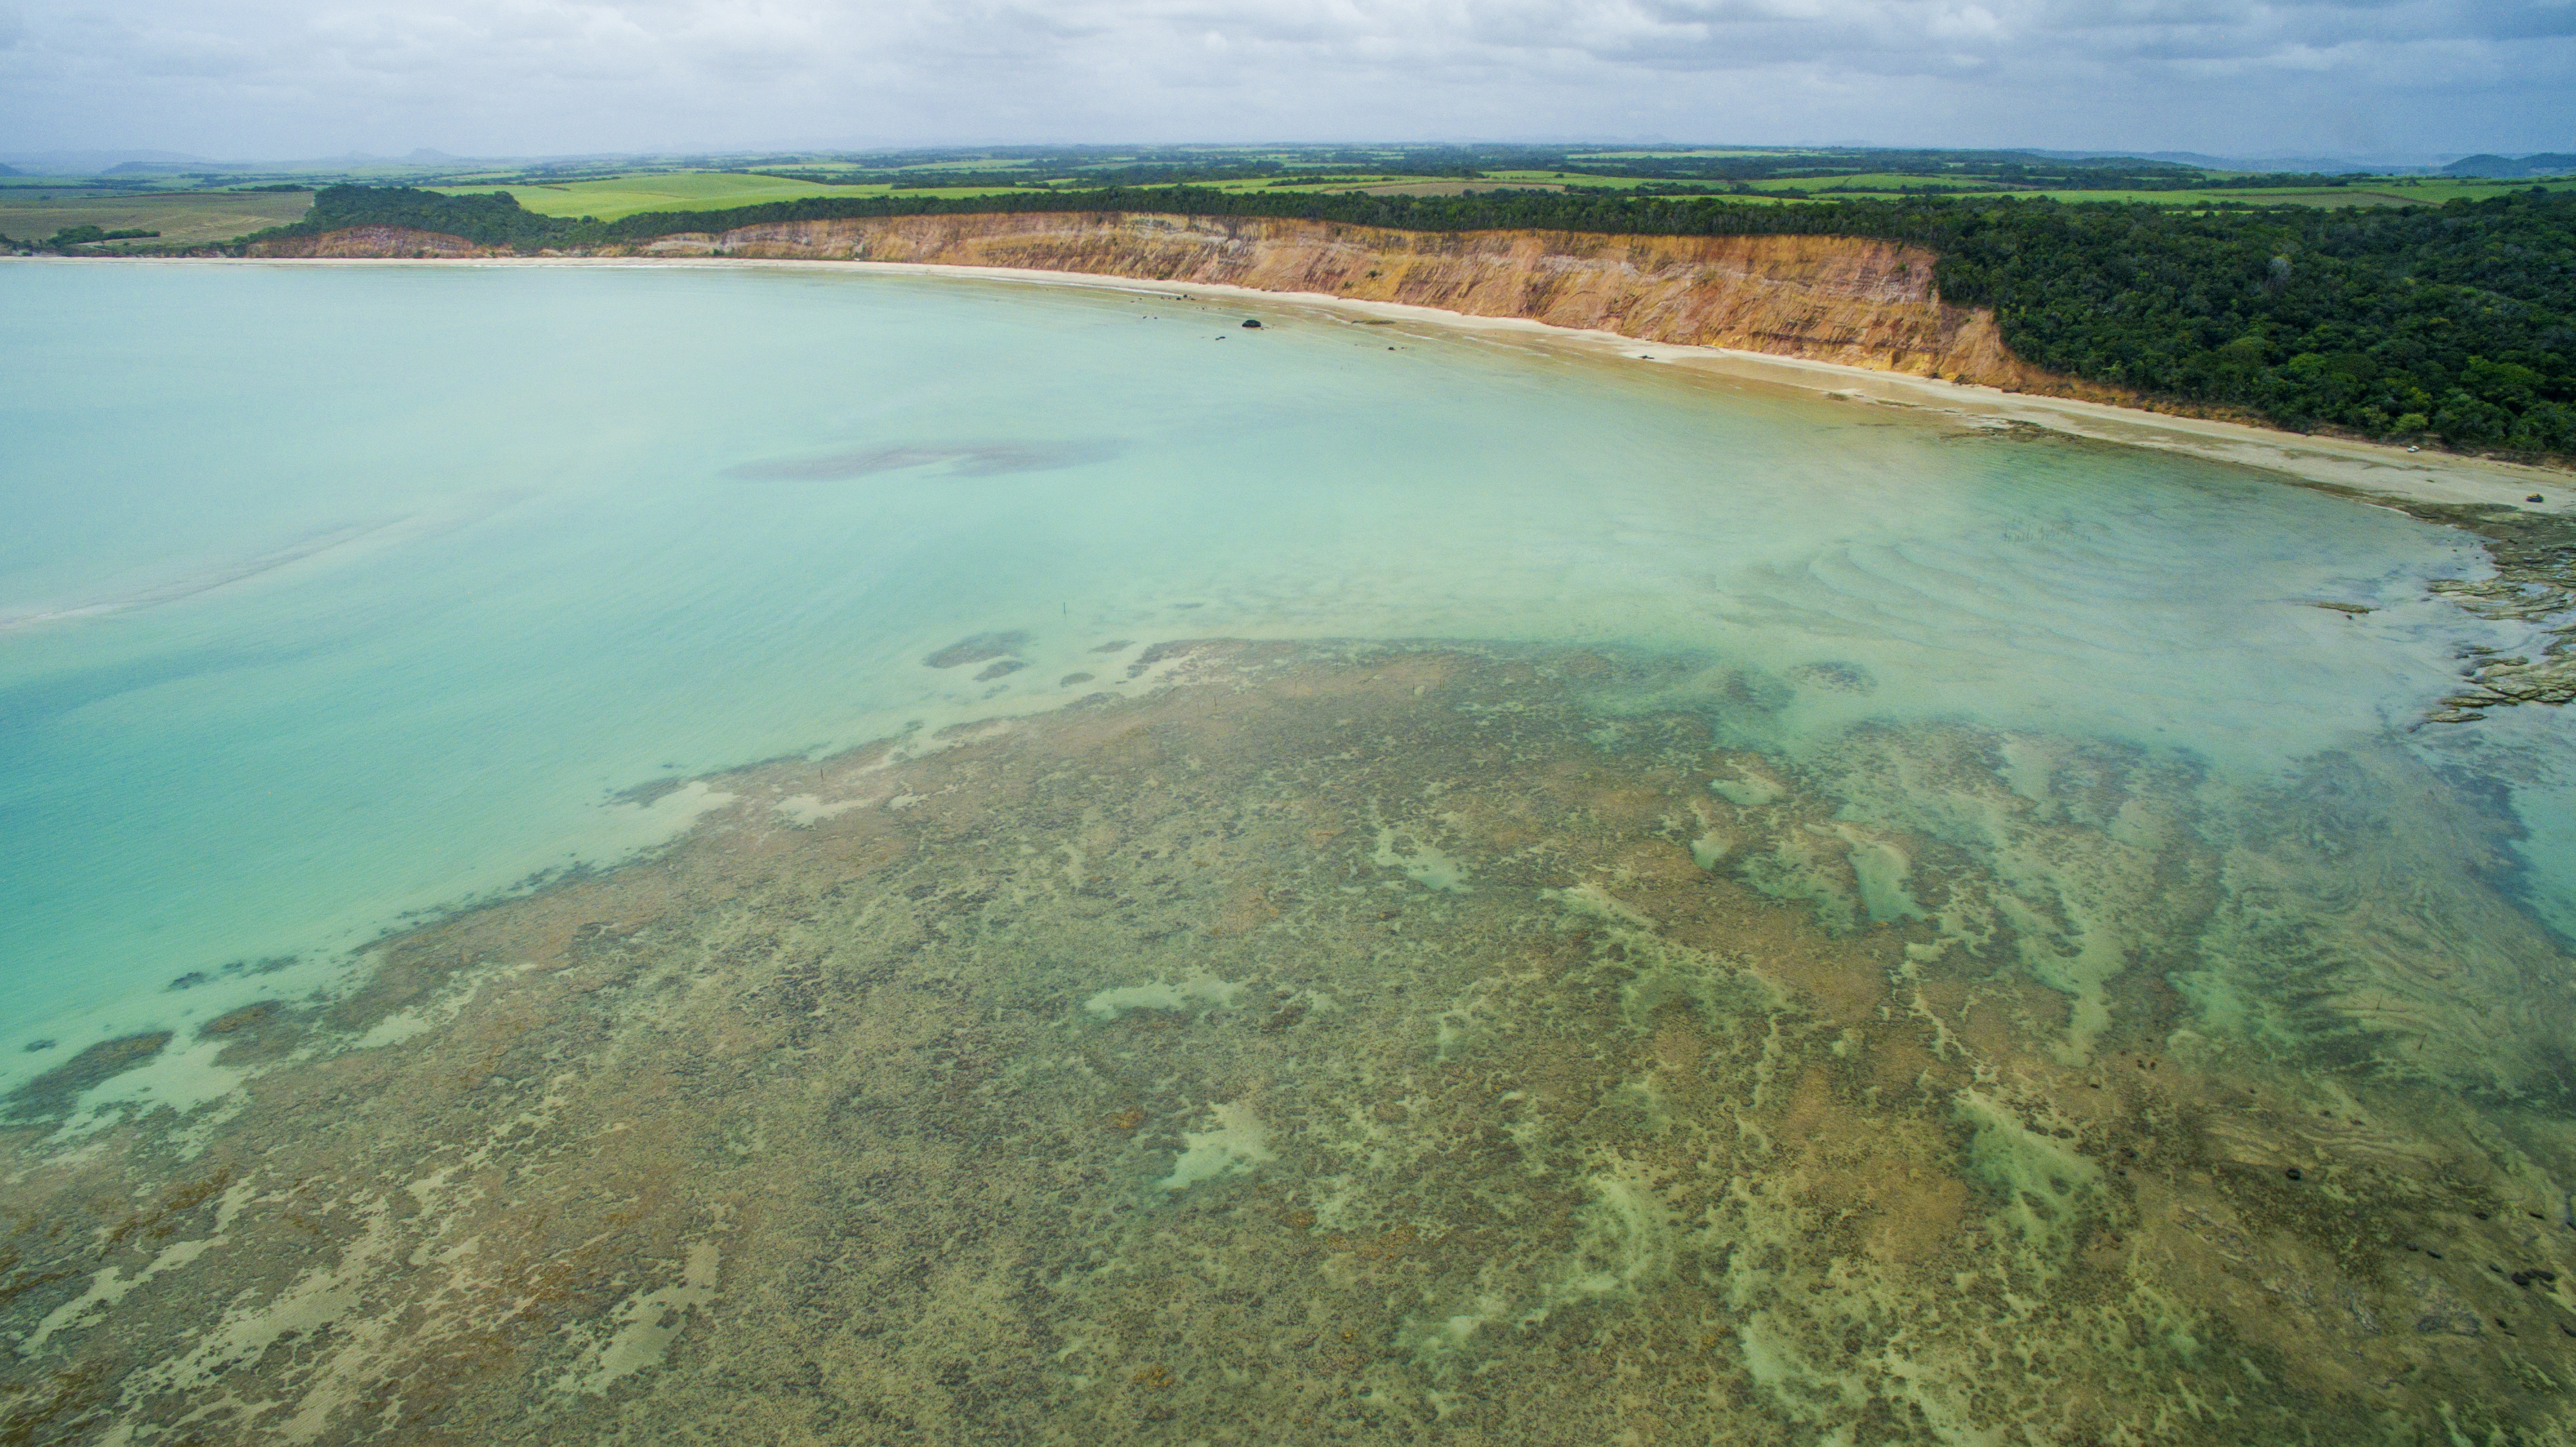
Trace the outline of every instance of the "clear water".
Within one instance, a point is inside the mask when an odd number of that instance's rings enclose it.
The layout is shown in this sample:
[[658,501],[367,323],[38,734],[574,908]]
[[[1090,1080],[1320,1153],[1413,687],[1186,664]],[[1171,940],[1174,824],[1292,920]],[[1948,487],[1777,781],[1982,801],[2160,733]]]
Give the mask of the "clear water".
[[[1968,432],[1942,417],[1816,398],[1490,337],[1371,325],[1281,306],[1245,314],[1162,298],[781,270],[52,266],[0,271],[0,503],[0,1089],[133,1031],[179,1031],[153,1088],[208,1116],[254,1069],[201,1029],[253,1002],[363,986],[355,952],[390,928],[578,864],[608,865],[757,795],[820,826],[848,779],[792,761],[734,783],[646,786],[1059,707],[1145,707],[1170,680],[1141,650],[1182,638],[1455,646],[1478,658],[1618,659],[1602,678],[1557,669],[1599,746],[1674,710],[1708,719],[1710,810],[1809,809],[1750,854],[1708,810],[1681,825],[1701,863],[1843,940],[1905,929],[1918,962],[1955,957],[1980,926],[1926,903],[1931,862],[2054,902],[2051,923],[1995,906],[2027,940],[2014,965],[2065,1013],[2029,1049],[2033,1069],[2095,1069],[2125,1025],[2108,980],[2162,971],[2192,1040],[2301,1041],[2317,1027],[2265,992],[2290,959],[2248,872],[2264,823],[2309,808],[2336,760],[2358,760],[2381,816],[2312,827],[2356,862],[2317,898],[2416,888],[2482,900],[2422,902],[2432,936],[2511,940],[2464,966],[2433,1054],[2475,1058],[2488,981],[2554,988],[2576,902],[2571,731],[2556,710],[2418,732],[2471,646],[2529,648],[2529,630],[2473,619],[2423,588],[2487,566],[2464,536],[2236,470],[2114,448]],[[1436,1406],[1476,1325],[1635,1287],[1521,1287],[1390,1332]],[[2160,828],[2234,864],[2187,960],[2149,904],[2186,884],[2122,875]],[[1153,1160],[1165,1193],[1286,1170],[1231,1105]],[[1417,824],[1374,845],[1390,880],[1466,900],[1460,874]],[[2418,829],[2484,831],[2458,881],[2365,842]],[[1724,1329],[1756,1386],[1822,1371],[1747,1325]],[[2072,778],[2117,753],[2128,801],[2093,819]],[[2552,1057],[2544,1038],[2480,1086],[2527,1098]],[[1988,1078],[1942,1109],[1995,1155]],[[2528,1139],[2514,1165],[2539,1201],[2568,1182]],[[1815,1404],[1776,1418],[1821,1441],[1855,1429]],[[584,1357],[600,1394],[661,1357]],[[1640,1210],[1614,1170],[1575,1214]],[[1928,762],[1964,738],[1992,787]],[[1021,634],[953,668],[924,660],[988,634]],[[694,1263],[662,1305],[706,1307]],[[1961,1406],[1954,1440],[1996,1440]],[[1062,987],[1166,987],[1102,974]]]
[[[2459,537],[2229,471],[2114,450],[1969,441],[1882,410],[1737,394],[1473,342],[1298,318],[1253,336],[1201,306],[930,281],[773,273],[47,268],[9,274],[6,496],[15,522],[0,546],[6,751],[0,1059],[27,1037],[131,1028],[231,1008],[235,990],[176,1001],[163,988],[188,973],[350,946],[391,920],[668,833],[677,814],[611,804],[630,785],[1047,702],[1103,637],[1441,638],[1693,648],[1766,665],[1847,659],[1881,680],[1859,710],[2062,727],[2172,743],[2260,769],[2419,714],[2477,628],[2420,593],[2422,578],[2479,566]],[[941,461],[852,477],[737,477],[746,465],[913,448],[1029,447],[1026,471]],[[918,660],[961,634],[1030,631],[1037,661],[989,697]],[[2323,598],[2393,606],[2360,622],[2303,604]]]

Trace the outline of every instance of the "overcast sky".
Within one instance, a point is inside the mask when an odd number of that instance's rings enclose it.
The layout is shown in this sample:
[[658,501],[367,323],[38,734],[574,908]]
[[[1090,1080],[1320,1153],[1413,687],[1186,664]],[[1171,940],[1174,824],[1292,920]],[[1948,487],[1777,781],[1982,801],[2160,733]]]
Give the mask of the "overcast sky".
[[0,151],[149,147],[238,160],[435,149],[466,155],[1017,142],[1592,139],[2185,149],[2227,154],[2576,150],[2576,0],[1466,0],[406,0],[0,0]]

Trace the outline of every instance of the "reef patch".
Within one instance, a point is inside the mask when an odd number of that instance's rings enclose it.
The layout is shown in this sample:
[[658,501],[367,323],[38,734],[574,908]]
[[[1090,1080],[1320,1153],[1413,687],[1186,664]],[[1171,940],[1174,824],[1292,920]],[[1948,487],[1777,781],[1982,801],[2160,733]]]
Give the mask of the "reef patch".
[[[2488,881],[2510,822],[2395,748],[2355,747],[2253,788],[2151,748],[1950,725],[1865,725],[1794,757],[1744,744],[1779,688],[1855,686],[1831,672],[1676,701],[1651,658],[1193,641],[1153,649],[1165,686],[980,730],[862,771],[784,759],[697,782],[719,801],[661,853],[464,912],[384,943],[372,979],[346,1000],[232,1013],[202,1028],[247,1078],[220,1107],[118,1118],[69,1148],[38,1118],[0,1132],[0,1441],[596,1440],[1503,1443],[1576,1441],[2314,1443],[2564,1440],[2576,1424],[2576,1128],[2562,1088],[2576,967]],[[146,1035],[92,1046],[29,1088],[41,1116],[172,1042]],[[951,668],[1008,656],[1019,642],[987,634],[940,651]]]

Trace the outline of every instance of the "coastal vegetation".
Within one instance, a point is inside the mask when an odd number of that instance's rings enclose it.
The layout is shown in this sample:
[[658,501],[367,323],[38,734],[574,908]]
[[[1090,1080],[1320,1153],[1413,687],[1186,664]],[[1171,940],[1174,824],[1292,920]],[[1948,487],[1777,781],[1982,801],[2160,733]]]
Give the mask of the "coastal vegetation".
[[2372,437],[2437,436],[2454,447],[2565,454],[2576,451],[2576,196],[2534,194],[2387,213],[2264,212],[2251,215],[2182,215],[2147,207],[1990,206],[1958,209],[1938,247],[1945,298],[1995,307],[2006,342],[2026,361],[2055,371],[2154,394],[2237,405],[2294,429],[2327,423]]
[[104,229],[92,223],[60,229],[47,241],[47,245],[56,249],[64,249],[108,241],[132,240],[157,238],[161,234],[156,230],[142,228]]
[[1446,196],[1222,190],[1204,187],[1011,192],[954,198],[923,194],[819,195],[730,209],[638,212],[615,220],[542,216],[505,192],[454,196],[419,189],[336,186],[318,192],[310,215],[273,235],[316,234],[362,226],[397,227],[518,250],[621,247],[680,232],[712,233],[759,224],[864,217],[1042,211],[1276,217],[1433,232],[1529,230],[1625,235],[1837,235],[1907,242],[1940,254],[1935,280],[1945,301],[1994,309],[2006,343],[2027,362],[2065,375],[2162,398],[2232,408],[2302,431],[2323,425],[2377,438],[2434,438],[2456,448],[2576,454],[2576,194],[2533,189],[2431,206],[2343,212],[2301,208],[2192,212],[2130,202],[2072,206],[2045,199],[1920,196],[1784,206],[1737,200],[1507,190]]

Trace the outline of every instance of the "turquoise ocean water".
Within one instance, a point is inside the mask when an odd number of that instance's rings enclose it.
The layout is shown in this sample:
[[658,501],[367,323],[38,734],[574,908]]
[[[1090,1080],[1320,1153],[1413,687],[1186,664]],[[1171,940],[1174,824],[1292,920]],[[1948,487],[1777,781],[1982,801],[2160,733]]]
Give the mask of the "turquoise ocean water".
[[[2241,471],[2119,448],[1969,434],[1945,418],[1576,357],[1513,338],[1362,325],[1283,305],[1249,334],[1241,310],[1102,292],[807,270],[37,265],[0,271],[0,1089],[92,1040],[328,984],[386,926],[573,864],[609,861],[684,827],[697,792],[619,796],[639,784],[1057,702],[1123,680],[1126,654],[1101,647],[1203,635],[1631,646],[1773,675],[1830,664],[1874,687],[1799,693],[1783,746],[1872,718],[1949,718],[2151,743],[2254,781],[2353,740],[2386,738],[2495,783],[2522,822],[2523,902],[2564,931],[2576,920],[2576,738],[2559,710],[2517,709],[2467,729],[2408,731],[2458,675],[2464,646],[2523,647],[2529,635],[2426,596],[2424,582],[2487,567],[2464,536]],[[922,661],[961,636],[1019,630],[1029,667],[989,680]]]

